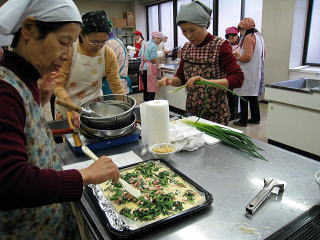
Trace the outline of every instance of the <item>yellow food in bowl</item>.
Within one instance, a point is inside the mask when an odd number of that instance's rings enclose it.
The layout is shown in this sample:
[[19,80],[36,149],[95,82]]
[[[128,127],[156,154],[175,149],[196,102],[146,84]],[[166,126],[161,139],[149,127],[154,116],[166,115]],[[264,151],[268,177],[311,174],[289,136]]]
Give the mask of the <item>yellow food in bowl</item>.
[[168,145],[163,145],[163,146],[152,148],[152,151],[158,153],[169,153],[175,151],[175,147]]

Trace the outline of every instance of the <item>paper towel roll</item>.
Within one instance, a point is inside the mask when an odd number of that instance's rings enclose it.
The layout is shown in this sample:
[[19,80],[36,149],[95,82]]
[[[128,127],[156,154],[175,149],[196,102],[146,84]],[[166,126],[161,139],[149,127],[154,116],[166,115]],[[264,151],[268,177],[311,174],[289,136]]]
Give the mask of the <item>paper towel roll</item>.
[[140,104],[141,121],[141,125],[142,130],[141,134],[142,140],[142,144],[144,145],[148,144],[150,146],[156,143],[170,143],[169,130],[169,105],[167,100],[154,100],[150,101]]

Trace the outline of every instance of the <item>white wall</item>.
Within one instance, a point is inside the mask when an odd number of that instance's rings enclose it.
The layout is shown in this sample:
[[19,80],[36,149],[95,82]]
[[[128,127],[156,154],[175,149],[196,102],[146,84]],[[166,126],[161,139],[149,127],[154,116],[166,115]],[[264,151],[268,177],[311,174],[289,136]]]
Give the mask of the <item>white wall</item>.
[[146,13],[146,9],[140,2],[140,0],[133,0],[133,6],[135,14],[136,20],[136,29],[142,32],[143,35],[146,40],[147,38],[147,28]]
[[133,11],[130,1],[119,1],[99,0],[89,0],[91,1],[85,0],[74,0],[75,3],[78,7],[81,13],[84,13],[89,11],[100,10],[105,10],[109,17],[114,18],[122,18],[123,16],[123,12],[132,11]]
[[266,49],[265,72],[265,83],[268,84],[276,82],[288,80],[289,70],[289,63],[291,47],[291,43],[295,2],[294,0],[265,0],[263,4],[262,29],[262,34],[264,38],[265,42]]

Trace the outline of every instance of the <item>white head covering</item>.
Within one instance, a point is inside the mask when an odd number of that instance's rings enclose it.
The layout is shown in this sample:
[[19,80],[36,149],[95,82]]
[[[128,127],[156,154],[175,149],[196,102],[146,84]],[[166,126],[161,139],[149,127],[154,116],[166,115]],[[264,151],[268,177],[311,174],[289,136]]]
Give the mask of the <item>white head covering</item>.
[[0,35],[5,35],[0,38],[0,46],[7,45],[8,36],[16,33],[20,29],[22,21],[27,17],[31,16],[38,20],[45,22],[60,22],[69,21],[82,22],[81,16],[78,9],[75,4],[72,0],[9,0],[0,8]]

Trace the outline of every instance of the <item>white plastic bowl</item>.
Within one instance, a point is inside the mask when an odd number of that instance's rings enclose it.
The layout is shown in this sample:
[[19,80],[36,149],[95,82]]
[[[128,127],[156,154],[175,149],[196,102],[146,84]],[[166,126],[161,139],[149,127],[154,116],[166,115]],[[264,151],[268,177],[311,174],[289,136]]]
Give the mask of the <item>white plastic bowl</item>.
[[[168,143],[157,143],[159,144],[154,144],[149,147],[149,151],[152,155],[154,158],[159,159],[166,160],[170,160],[174,155],[177,149],[177,148],[174,144]],[[162,153],[154,150],[161,148],[160,149],[166,148],[164,147],[168,147],[174,149],[170,152]]]

